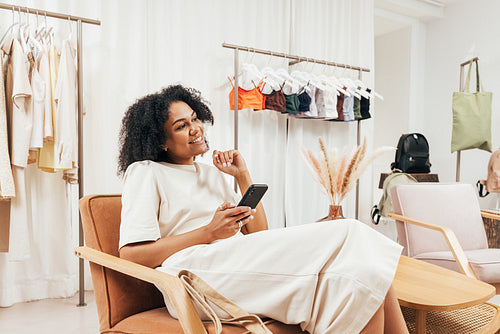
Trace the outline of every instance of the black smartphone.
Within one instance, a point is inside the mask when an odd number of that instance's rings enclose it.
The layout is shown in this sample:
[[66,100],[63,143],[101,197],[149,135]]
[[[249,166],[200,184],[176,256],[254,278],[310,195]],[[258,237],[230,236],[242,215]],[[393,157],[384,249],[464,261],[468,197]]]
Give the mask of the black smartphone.
[[252,184],[247,190],[242,198],[239,203],[238,206],[248,206],[254,209],[256,207],[268,188],[269,187],[265,184]]

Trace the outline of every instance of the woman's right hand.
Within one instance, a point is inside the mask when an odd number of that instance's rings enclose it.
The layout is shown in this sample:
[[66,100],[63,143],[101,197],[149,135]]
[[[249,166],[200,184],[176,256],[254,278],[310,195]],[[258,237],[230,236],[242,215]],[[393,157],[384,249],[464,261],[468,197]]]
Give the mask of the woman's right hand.
[[216,240],[228,238],[236,234],[240,229],[239,221],[241,221],[241,226],[245,225],[252,220],[255,210],[245,206],[236,207],[228,202],[224,202],[220,207],[218,207],[210,223],[206,227],[208,232],[213,240]]

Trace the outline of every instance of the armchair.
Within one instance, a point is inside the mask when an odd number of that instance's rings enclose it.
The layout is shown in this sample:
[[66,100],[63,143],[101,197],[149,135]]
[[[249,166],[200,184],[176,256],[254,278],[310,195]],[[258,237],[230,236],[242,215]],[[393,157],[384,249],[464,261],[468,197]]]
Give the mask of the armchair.
[[[167,333],[182,333],[193,334],[214,333],[214,326],[209,322],[201,321],[184,287],[177,277],[122,259],[118,257],[118,246],[121,204],[121,195],[91,195],[80,199],[80,209],[84,231],[86,246],[74,249],[76,256],[89,260],[100,326],[100,333],[144,334]],[[493,288],[487,284],[402,255],[393,285],[401,304],[417,310],[416,316],[410,315],[407,319],[408,326],[415,328],[417,333],[431,327],[425,325],[426,314],[428,310],[447,311],[470,306],[477,313],[476,307],[489,307],[489,315],[485,317],[484,312],[472,317],[469,310],[466,318],[475,321],[479,318],[485,334],[500,327],[500,314],[497,308],[483,304],[494,293]],[[265,323],[274,334],[306,334],[296,325],[287,325],[271,319]],[[155,285],[167,294],[176,308],[179,320],[172,318],[165,307],[162,294]],[[223,334],[242,334],[246,332],[244,328],[223,324]],[[463,320],[456,318],[451,322],[440,314],[430,314],[429,319],[436,318],[439,323],[454,324]]]
[[471,184],[415,183],[417,184],[397,185],[390,189],[394,212],[388,216],[395,219],[399,243],[404,246],[403,254],[424,261],[453,270],[461,272],[467,276],[481,280],[495,286],[498,294],[500,291],[500,249],[489,249],[479,205],[475,190]]
[[[166,333],[186,333],[191,334],[214,333],[214,326],[209,322],[202,322],[199,317],[183,285],[177,277],[119,258],[118,253],[119,232],[121,208],[121,195],[91,195],[82,198],[79,202],[86,245],[75,249],[76,256],[89,260],[100,326],[100,333],[116,333],[143,334]],[[287,325],[274,320],[270,320],[265,323],[274,334],[296,334],[303,333],[298,325]],[[171,317],[166,309],[162,294],[158,288],[168,295],[177,312],[178,320]],[[246,332],[245,328],[229,325],[223,325],[223,333],[229,334]]]

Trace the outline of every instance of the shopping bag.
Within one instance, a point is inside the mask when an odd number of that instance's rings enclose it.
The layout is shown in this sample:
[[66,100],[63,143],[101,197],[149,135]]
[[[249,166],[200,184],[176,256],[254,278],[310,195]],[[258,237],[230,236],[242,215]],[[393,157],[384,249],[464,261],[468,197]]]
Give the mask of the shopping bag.
[[491,138],[491,116],[492,92],[484,92],[480,79],[477,60],[475,60],[476,68],[476,93],[469,92],[470,78],[473,61],[470,62],[467,78],[466,77],[465,90],[462,92],[454,92],[452,105],[453,117],[453,125],[451,147],[451,152],[477,148],[490,152],[492,151]]
[[[259,334],[272,334],[265,324],[257,315],[248,313],[216,291],[200,278],[190,271],[184,270],[179,272],[178,276],[189,294],[193,302],[202,312],[206,314],[213,323],[215,333],[222,334],[222,323],[224,323],[241,326],[247,329],[246,333]],[[232,318],[224,319],[219,318],[212,306],[212,304],[218,307],[227,313]]]

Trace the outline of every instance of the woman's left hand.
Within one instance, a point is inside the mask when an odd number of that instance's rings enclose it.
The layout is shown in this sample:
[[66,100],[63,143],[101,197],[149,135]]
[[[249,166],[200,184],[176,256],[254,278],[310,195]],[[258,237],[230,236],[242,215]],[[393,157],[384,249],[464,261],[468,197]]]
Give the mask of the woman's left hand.
[[246,164],[243,157],[240,152],[236,150],[220,151],[214,150],[213,155],[213,163],[219,170],[236,178],[241,175],[248,172]]

